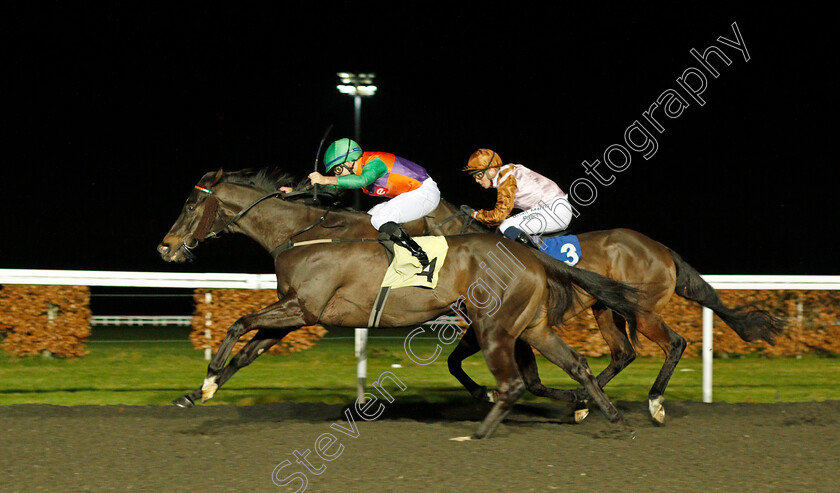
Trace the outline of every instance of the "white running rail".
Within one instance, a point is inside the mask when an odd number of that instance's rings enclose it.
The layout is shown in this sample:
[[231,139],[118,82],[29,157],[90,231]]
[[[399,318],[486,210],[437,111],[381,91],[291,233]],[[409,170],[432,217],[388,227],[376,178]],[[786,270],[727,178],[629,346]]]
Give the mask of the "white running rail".
[[184,316],[180,315],[166,316],[128,315],[92,315],[91,320],[91,326],[191,326],[193,317],[188,315]]
[[[275,274],[186,273],[110,271],[0,269],[0,284],[70,285],[91,286],[110,286],[156,288],[228,288],[251,289],[276,289]],[[715,289],[786,290],[840,290],[840,276],[756,275],[706,275],[702,278]],[[713,312],[703,307],[703,344],[702,348],[703,368],[703,402],[712,402]],[[357,346],[357,354],[362,349]]]

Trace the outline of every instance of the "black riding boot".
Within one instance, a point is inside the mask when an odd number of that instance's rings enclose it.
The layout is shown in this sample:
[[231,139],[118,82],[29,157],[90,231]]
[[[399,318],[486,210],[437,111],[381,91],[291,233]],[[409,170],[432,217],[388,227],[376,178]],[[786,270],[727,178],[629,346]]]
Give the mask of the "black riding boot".
[[380,227],[380,239],[389,240],[406,248],[411,254],[417,258],[423,267],[429,266],[429,261],[427,255],[422,249],[405,231],[402,226],[394,222],[387,222]]

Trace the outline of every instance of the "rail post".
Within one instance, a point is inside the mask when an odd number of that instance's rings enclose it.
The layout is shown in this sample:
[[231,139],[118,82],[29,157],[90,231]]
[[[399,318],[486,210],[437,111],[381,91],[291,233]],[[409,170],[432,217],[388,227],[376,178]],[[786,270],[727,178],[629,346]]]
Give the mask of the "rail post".
[[704,403],[712,403],[712,372],[713,350],[713,313],[711,309],[703,307],[702,312],[702,360],[703,364],[702,381],[702,398]]
[[[205,331],[206,345],[204,349],[204,354],[205,360],[210,361],[212,357],[212,336],[211,329],[212,325],[211,312],[207,311],[205,314]],[[212,295],[209,291],[205,295],[205,304],[210,305],[212,301]]]
[[365,392],[367,364],[366,349],[368,334],[368,328],[355,328],[355,355],[357,358],[357,397],[361,404],[365,402],[364,396]]

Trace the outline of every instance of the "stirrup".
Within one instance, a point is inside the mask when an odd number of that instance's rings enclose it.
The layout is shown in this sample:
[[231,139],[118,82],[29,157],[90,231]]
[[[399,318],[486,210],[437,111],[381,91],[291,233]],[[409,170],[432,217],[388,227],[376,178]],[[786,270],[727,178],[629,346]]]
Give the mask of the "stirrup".
[[533,240],[529,234],[522,232],[516,237],[515,241],[522,243],[529,247],[535,248],[539,248],[537,244]]
[[379,239],[381,243],[385,239],[389,240],[407,249],[416,258],[425,269],[430,263],[427,255],[423,250],[407,233],[402,226],[393,222],[389,222],[380,227],[380,232]]
[[534,248],[539,249],[539,245],[534,242],[530,235],[515,227],[509,227],[504,231],[503,235],[508,238],[526,245],[526,246]]

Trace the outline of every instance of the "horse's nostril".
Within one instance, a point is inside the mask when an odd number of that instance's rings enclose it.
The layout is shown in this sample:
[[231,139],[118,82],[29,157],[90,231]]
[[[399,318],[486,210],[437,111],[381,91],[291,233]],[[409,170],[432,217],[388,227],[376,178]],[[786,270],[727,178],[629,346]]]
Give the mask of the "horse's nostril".
[[170,248],[169,245],[165,244],[166,243],[162,243],[158,245],[157,249],[159,253],[164,254],[168,252],[169,252]]

